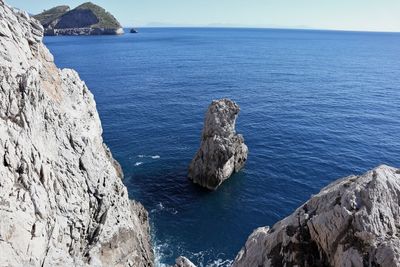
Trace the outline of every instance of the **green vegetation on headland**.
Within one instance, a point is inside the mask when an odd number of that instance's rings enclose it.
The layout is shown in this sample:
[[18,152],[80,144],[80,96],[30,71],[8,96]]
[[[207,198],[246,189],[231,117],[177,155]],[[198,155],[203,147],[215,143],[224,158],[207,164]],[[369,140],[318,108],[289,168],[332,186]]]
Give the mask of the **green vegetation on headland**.
[[58,19],[70,10],[70,7],[66,5],[61,5],[63,6],[58,6],[45,11],[39,14],[34,16],[37,20],[39,20],[44,27],[46,27],[52,22]]
[[71,10],[68,6],[58,6],[33,16],[40,21],[44,28],[46,35],[76,35],[121,34],[123,33],[122,27],[115,17],[103,8],[90,2],[87,2]]
[[93,25],[92,27],[102,28],[106,28],[110,29],[115,28],[121,28],[121,25],[114,16],[103,8],[90,2],[86,2],[73,10],[71,11],[78,10],[89,10],[93,12],[98,19],[99,20],[97,24]]

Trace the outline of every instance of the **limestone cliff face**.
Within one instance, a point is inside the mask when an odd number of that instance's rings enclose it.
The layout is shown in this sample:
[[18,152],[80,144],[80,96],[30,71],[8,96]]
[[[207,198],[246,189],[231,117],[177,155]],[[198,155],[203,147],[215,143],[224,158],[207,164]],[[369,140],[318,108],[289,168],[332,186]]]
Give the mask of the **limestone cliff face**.
[[188,176],[193,182],[209,189],[214,190],[224,181],[230,177],[233,173],[238,171],[243,168],[247,159],[248,149],[244,143],[244,139],[242,135],[236,133],[235,126],[237,117],[240,110],[239,106],[231,100],[228,99],[214,100],[209,107],[205,117],[204,127],[203,129],[200,148],[194,157],[189,167]]
[[103,142],[101,125],[92,94],[81,80],[76,72],[68,69],[60,70],[56,68],[51,55],[42,42],[43,29],[39,22],[31,18],[25,13],[13,10],[0,0],[0,266],[153,266],[153,257],[148,233],[149,229],[146,211],[140,204],[129,200],[127,190],[122,182],[122,170]]
[[400,170],[386,166],[382,166],[361,176],[351,176],[337,181],[322,189],[320,193],[313,197],[288,217],[276,224],[272,228],[264,227],[257,229],[249,238],[245,246],[237,256],[233,267],[262,266],[352,266],[356,267],[369,266],[395,267],[400,265]]

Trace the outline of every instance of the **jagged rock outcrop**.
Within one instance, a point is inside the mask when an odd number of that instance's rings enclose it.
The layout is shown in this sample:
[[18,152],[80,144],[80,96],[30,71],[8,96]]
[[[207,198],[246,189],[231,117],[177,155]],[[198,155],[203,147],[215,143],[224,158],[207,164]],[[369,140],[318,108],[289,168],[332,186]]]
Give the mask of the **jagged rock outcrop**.
[[90,2],[88,2],[79,6],[74,9],[70,10],[69,6],[58,6],[43,12],[35,16],[34,17],[40,21],[45,30],[45,35],[55,36],[56,35],[119,35],[125,33],[121,25],[114,16],[101,7]]
[[181,256],[176,259],[176,265],[175,263],[174,267],[196,267],[190,260],[185,257]]
[[242,135],[236,133],[235,127],[236,119],[240,110],[239,106],[231,100],[228,99],[214,100],[209,107],[205,119],[200,148],[193,159],[189,167],[188,177],[195,183],[212,190],[214,190],[224,181],[230,177],[233,173],[238,171],[243,168],[247,159],[248,149],[244,143],[244,139]]
[[322,189],[320,193],[313,197],[288,217],[274,225],[271,229],[267,227],[258,228],[249,238],[245,246],[236,257],[233,267],[262,266],[361,266],[376,266],[389,267],[400,266],[400,170],[386,166],[381,166],[361,176],[352,176],[341,179]]
[[42,42],[43,28],[37,20],[29,17],[27,13],[13,10],[0,0],[0,266],[153,266],[153,256],[149,238],[149,229],[147,213],[140,204],[129,200],[127,190],[123,184],[121,168],[107,147],[103,144],[101,125],[94,101],[93,96],[75,71],[67,69],[60,70],[55,66],[52,56]]

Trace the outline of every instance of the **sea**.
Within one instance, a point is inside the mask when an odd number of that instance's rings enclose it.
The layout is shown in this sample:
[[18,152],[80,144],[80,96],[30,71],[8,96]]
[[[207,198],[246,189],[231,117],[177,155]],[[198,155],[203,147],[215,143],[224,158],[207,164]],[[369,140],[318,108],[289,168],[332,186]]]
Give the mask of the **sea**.
[[[94,95],[102,122],[104,140],[122,166],[125,174],[124,182],[131,197],[140,201],[149,212],[151,231],[158,266],[172,265],[177,256],[184,255],[199,266],[229,266],[253,230],[262,226],[271,226],[291,213],[320,189],[336,179],[354,174],[360,174],[381,164],[400,167],[400,33],[230,28],[141,28],[138,34],[126,34],[122,36],[60,37],[47,37],[43,40],[54,55],[57,67],[76,69]],[[249,159],[244,169],[229,179],[215,192],[207,191],[191,183],[187,178],[188,165],[199,147],[205,112],[213,99],[229,98],[237,102],[241,109],[237,122],[237,132],[243,135],[249,148]]]

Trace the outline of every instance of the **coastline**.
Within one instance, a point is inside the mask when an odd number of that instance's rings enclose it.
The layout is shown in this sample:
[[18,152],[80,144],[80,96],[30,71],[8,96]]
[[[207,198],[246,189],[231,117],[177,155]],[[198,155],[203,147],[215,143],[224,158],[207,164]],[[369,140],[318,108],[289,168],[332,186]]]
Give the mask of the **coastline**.
[[[47,84],[48,80],[46,80],[50,77],[57,77],[54,74],[49,76],[43,75],[44,76],[39,76],[40,78],[35,77],[36,73],[34,73],[33,76],[27,76],[26,84],[24,79],[22,79],[22,86],[20,83],[20,87],[17,86],[17,82],[12,81],[14,82],[10,83],[16,88],[19,88],[23,91],[36,92],[35,90],[39,88],[39,89],[43,89],[44,88],[45,91],[44,96],[43,95],[39,93],[39,100],[42,96],[47,102],[49,96],[50,98],[50,106],[54,107],[51,101],[55,100],[59,101],[59,96],[60,90],[61,89],[56,86],[55,91],[52,90],[52,88],[51,84],[60,85],[62,90],[68,90],[65,92],[69,92],[67,94],[63,91],[60,92],[64,92],[63,94],[68,95],[72,92],[69,91],[75,92],[75,90],[78,91],[82,89],[83,91],[83,95],[84,95],[88,94],[89,96],[89,100],[85,98],[85,96],[84,96],[83,100],[88,106],[90,110],[87,112],[83,111],[82,114],[89,114],[93,113],[96,118],[97,118],[98,122],[94,122],[85,118],[83,119],[85,123],[91,127],[93,124],[100,124],[98,117],[96,109],[92,107],[96,104],[94,104],[93,100],[90,100],[90,98],[94,98],[90,94],[90,93],[84,84],[80,80],[77,74],[72,71],[67,70],[63,70],[61,71],[62,79],[66,81],[61,82],[61,86],[57,81],[49,84]],[[103,143],[102,138],[101,139],[101,134],[102,130],[100,125],[100,129],[99,131],[95,131],[96,133],[94,139],[96,139],[96,145],[94,148],[86,148],[89,150],[93,150],[100,151],[100,157],[102,157],[102,153],[103,149],[105,150],[105,154],[108,160],[104,162],[99,165],[96,165],[96,157],[94,160],[89,156],[79,157],[78,163],[79,163],[77,166],[75,160],[71,161],[71,162],[75,162],[75,163],[70,166],[73,166],[78,167],[80,173],[84,173],[84,175],[86,175],[85,173],[88,173],[88,177],[92,176],[94,177],[98,175],[93,172],[97,171],[92,169],[101,169],[102,167],[106,168],[106,172],[110,172],[112,173],[111,177],[113,177],[110,179],[114,179],[116,177],[121,178],[121,173],[120,168],[116,167],[117,166],[118,166],[113,158],[112,159],[111,153],[106,147],[100,146],[98,146],[102,148],[100,149],[96,146]],[[14,170],[16,175],[19,174],[24,186],[29,188],[32,185],[28,184],[30,183],[29,178],[31,176],[28,176],[28,180],[26,175],[24,175],[28,173],[31,174],[31,170],[35,170],[36,166],[31,167],[28,163],[28,167],[24,166],[26,165],[24,164],[20,166],[16,166],[17,159],[12,157],[12,148],[6,147],[5,145],[5,151],[6,153],[4,155],[0,153],[0,156],[5,159],[3,166],[0,166],[0,173],[7,172],[7,176],[8,174],[8,170]],[[146,241],[142,241],[149,238],[147,234],[145,234],[149,231],[145,229],[149,227],[145,225],[148,224],[147,219],[147,212],[145,211],[141,205],[137,204],[134,202],[134,204],[131,204],[131,208],[134,210],[130,213],[137,219],[134,219],[135,223],[139,222],[138,224],[133,227],[135,227],[135,231],[143,226],[143,229],[140,230],[141,233],[137,234],[140,236],[135,235],[131,236],[130,235],[123,232],[123,236],[127,236],[128,240],[128,243],[134,240],[141,242],[148,242]],[[145,168],[149,165],[147,164],[153,163],[158,161],[160,162],[165,159],[168,159],[168,156],[165,156],[165,154],[156,152],[158,153],[155,153],[157,154],[151,153],[151,155],[157,155],[155,156],[150,156],[149,155],[147,159],[144,159],[145,157],[143,153],[139,154],[137,154],[137,159],[140,159],[142,164],[140,164],[132,166],[132,168],[137,168],[137,169],[141,168]],[[35,123],[41,124],[40,120],[39,122],[32,118],[28,116],[25,116],[25,110],[22,108],[25,118],[22,118],[18,117],[18,114],[11,113],[10,117],[8,113],[6,118],[12,118],[12,120],[10,121],[17,122],[17,125],[21,126],[20,124],[24,125],[28,125],[31,127],[33,121],[33,124],[35,131],[40,131],[35,128]],[[253,252],[257,255],[250,255],[250,257],[246,257],[242,258],[243,254],[238,258],[238,266],[240,266],[240,261],[244,259],[245,263],[248,260],[253,261],[251,260],[259,261],[258,257],[256,256],[260,253],[265,253],[265,258],[274,258],[269,254],[271,254],[268,248],[262,247],[257,247],[256,250],[252,250],[252,254]],[[73,150],[78,151],[80,146],[82,146],[82,142],[79,139],[79,133],[72,132],[73,134],[65,140],[69,141],[65,143],[68,148],[67,147],[67,152],[63,150],[61,154],[64,153],[69,153],[70,148],[67,146],[71,146]],[[183,203],[177,202],[175,203],[181,203],[175,207],[177,207],[177,209],[175,209],[171,205],[171,203],[161,204],[164,202],[159,202],[161,206],[159,211],[165,211],[171,213],[171,215],[172,220],[171,221],[176,218],[172,216],[173,215],[182,216],[182,215],[185,210],[181,209],[180,205],[181,205],[183,206]],[[272,236],[271,238],[272,231],[271,233],[270,230],[266,229],[265,228],[260,231],[256,231],[254,236],[253,234],[249,239],[250,245],[254,240],[255,239],[253,238],[258,239],[258,238],[267,240],[268,238],[268,242],[271,243],[276,242],[273,240],[277,240],[279,239]],[[177,171],[175,169],[175,172],[172,171],[172,172],[168,174],[166,172],[165,176],[162,176],[162,178],[167,178],[168,181],[162,184],[152,188],[153,191],[158,189],[161,195],[163,190],[167,193],[168,197],[171,197],[172,194],[168,194],[171,192],[179,192],[177,191],[173,191],[176,189],[170,189],[166,187],[163,187],[163,186],[172,184],[172,182],[176,182],[176,180],[173,180],[168,176],[172,174],[175,175]],[[39,180],[42,184],[43,177],[48,178],[48,174],[47,176],[48,170],[51,174],[52,173],[52,169],[53,167],[45,166],[42,172],[42,167],[37,169],[38,170],[36,174],[33,172],[32,178],[33,177],[34,177],[33,182],[37,183]],[[185,186],[181,186],[180,189],[185,189],[182,191],[178,191],[181,192],[179,193],[184,192],[183,194],[195,193],[195,199],[196,197],[198,198],[194,200],[203,199],[208,199],[208,201],[213,197],[211,196],[205,196],[204,192],[202,192],[196,189],[190,187],[190,191],[186,185]],[[37,231],[41,231],[40,221],[42,218],[43,214],[47,214],[46,213],[47,208],[39,207],[39,209],[37,209],[39,218],[39,222],[36,226],[34,223],[31,229],[33,232],[33,237],[37,238],[37,236],[36,229],[40,229],[38,230]],[[107,221],[108,220],[113,220],[113,217],[109,215],[108,216],[109,212],[108,210],[104,213],[103,211],[104,207],[103,207],[99,209],[98,209],[97,218],[94,219],[96,222],[102,224],[103,219]],[[142,250],[141,253],[143,252],[143,254],[138,253],[143,256],[144,259],[141,259],[148,264],[152,264],[151,255],[149,253],[149,245],[145,245],[144,247],[148,246],[146,247],[148,248],[141,248],[139,244],[139,247],[138,247],[134,249]],[[79,113],[81,106],[74,107],[74,105],[69,106],[70,102],[66,103],[61,103],[62,107],[69,111],[74,110],[78,107],[78,111],[73,111],[72,113],[73,115],[72,117],[75,121],[75,119],[79,121],[79,116],[75,113]],[[44,64],[46,65],[45,66],[44,71],[53,71],[57,72],[59,70],[55,71],[52,66],[47,66],[46,64],[50,64],[51,65],[51,58],[53,56],[45,54],[44,56],[45,60],[41,63],[40,64],[40,61],[38,66],[39,70],[42,63]],[[129,174],[128,179],[122,187],[123,187],[124,195],[125,195],[129,194],[125,186],[129,186],[136,185],[131,179],[133,178],[129,176],[132,174],[128,171]],[[240,192],[230,191],[224,191],[224,188],[222,188],[222,193],[221,195],[225,194],[225,198],[227,198],[227,196],[236,197],[240,196]],[[39,86],[38,88],[34,87],[32,83],[28,82],[32,80],[37,81],[34,79],[39,79],[39,81],[42,77],[44,81],[40,80],[47,86],[44,87],[39,87],[42,85],[36,85]],[[41,51],[40,41],[38,45],[35,45],[38,43],[30,44],[30,49],[34,55],[39,55],[40,57],[40,54],[34,54],[38,52],[36,52],[37,47],[39,47],[39,51]],[[238,177],[237,176],[232,179],[236,180],[227,184],[225,188],[232,190],[235,187],[231,185],[238,182],[241,178],[243,179],[243,177]],[[380,169],[378,171],[379,176],[374,175],[374,172],[371,172],[367,175],[372,182],[375,176],[382,180],[384,175],[380,175],[381,173]],[[39,141],[35,138],[34,142],[38,142],[39,142],[39,149],[41,149],[40,147],[52,146],[55,144],[50,142],[49,144],[45,143],[45,144],[40,143],[40,139]],[[1,135],[0,142],[1,140],[0,145],[3,145],[3,141],[4,135],[7,139],[9,137],[5,131],[0,131],[0,137]],[[72,94],[73,98],[70,103],[75,103],[75,101],[80,102],[81,100],[81,96],[75,96],[75,94]],[[351,252],[354,254],[349,254],[351,257],[351,261],[355,258],[357,258],[357,265],[360,261],[358,255],[353,251]],[[117,258],[117,259],[121,261],[125,261],[125,259],[122,260],[123,257],[117,256],[108,256],[105,258],[110,258],[114,260]],[[225,199],[219,199],[219,201],[213,203],[216,203],[216,207],[212,207],[219,209],[218,204],[225,204],[227,203],[222,201]],[[389,220],[396,217],[396,215],[385,214],[384,219],[387,218]],[[120,252],[110,251],[106,250],[102,250],[102,253],[106,253],[108,255],[113,254],[114,252],[118,254]],[[34,33],[32,39],[30,39],[30,43],[33,40],[40,40],[38,39],[42,38]],[[395,171],[390,171],[391,174],[386,176],[390,176],[393,174],[395,177],[398,172],[399,171],[393,170]],[[246,180],[247,179],[252,179],[249,172],[248,174],[245,168],[244,173],[247,174]],[[28,152],[25,156],[24,152],[23,151],[24,156],[28,157],[22,161],[26,162],[25,161],[29,163],[27,159],[29,158],[29,154]],[[101,229],[102,227],[101,225],[100,228],[95,228],[92,237],[98,235],[96,234],[97,229]],[[386,166],[380,168],[384,170],[382,173],[386,173],[387,169],[390,169],[390,167],[384,167]],[[120,240],[122,243],[126,243],[122,237],[121,240],[118,236],[116,239],[119,243]],[[287,231],[288,227],[286,226],[281,228],[282,232],[282,233],[286,231],[287,234]],[[101,257],[100,256],[100,261],[104,261],[106,265],[109,259],[105,259]],[[379,188],[375,190],[381,193],[381,191],[386,193],[386,191],[391,191],[389,190],[381,190],[381,188]],[[336,182],[335,181],[333,185],[334,187],[337,183],[341,183],[344,181],[343,179]],[[386,228],[383,228],[387,226],[382,226],[382,232],[388,232]],[[145,178],[154,178],[152,174],[148,176],[142,176]],[[94,253],[93,259],[97,258],[96,253],[98,253],[94,250],[93,255]],[[13,112],[11,108],[9,110],[11,111],[8,111],[8,106],[3,110],[7,110],[7,112]],[[96,200],[100,196],[95,194],[97,193],[93,193]],[[269,266],[268,264],[270,263],[266,262],[263,262],[264,267],[265,266]],[[246,188],[242,187],[237,187],[237,189],[246,190]],[[194,202],[190,203],[190,200],[189,203],[184,203],[190,208],[190,204],[194,204],[192,203]],[[36,24],[31,26],[36,29],[39,28]],[[205,214],[209,214],[210,210],[204,210]],[[363,208],[368,205],[366,204],[363,206],[360,204],[360,209]],[[73,234],[74,239],[77,235],[76,230]],[[80,256],[78,255],[76,259],[77,261],[81,260]],[[48,152],[41,152],[42,155],[46,156],[47,154],[46,153]],[[336,200],[337,199],[332,198],[327,199],[330,201]],[[22,66],[22,72],[25,70],[26,66]],[[6,102],[7,103],[11,106],[16,104]],[[354,182],[354,177],[352,178],[350,177],[351,182]],[[199,212],[200,214],[201,208],[201,207],[202,206],[197,206],[198,209],[200,207]],[[107,247],[108,243],[106,241],[106,245],[102,244],[101,245]],[[152,247],[150,250],[156,250],[157,248]],[[361,191],[364,190],[363,185],[361,185]],[[12,67],[16,68],[18,72],[19,71],[18,67],[14,66]],[[349,255],[345,254],[346,257],[340,257],[345,259]],[[26,18],[25,18],[23,14],[21,19],[28,19]],[[376,214],[379,214],[377,213],[373,216],[378,216],[377,218],[381,216]],[[276,225],[282,225],[279,221]],[[36,177],[35,175],[38,174],[38,179],[34,178]],[[329,189],[324,188],[322,191],[325,191]],[[35,184],[35,190],[40,190],[42,189],[37,189]],[[159,257],[159,255],[157,255],[157,250],[155,257]],[[69,124],[69,120],[66,120],[66,123]],[[188,256],[189,259],[191,255],[185,255],[183,256]],[[56,110],[58,105],[54,105]],[[35,156],[34,156],[35,160],[39,158]],[[122,199],[126,200],[126,196],[122,198]],[[312,202],[314,201],[313,198],[309,201]],[[33,144],[37,147],[38,143]],[[41,186],[38,182],[38,187],[42,187]],[[394,182],[394,185],[392,184],[394,187],[397,186]],[[323,194],[321,195],[325,194],[322,192],[317,195]],[[290,231],[289,229],[289,234],[287,235],[291,236]],[[329,178],[324,178],[326,179],[330,179],[332,177],[327,177]],[[117,183],[122,183],[117,181],[120,181],[116,179]],[[181,180],[177,182],[184,183]],[[365,200],[364,198],[360,198],[363,200],[360,203]],[[230,262],[225,262],[229,265],[230,265]],[[136,252],[135,250],[132,254],[133,254],[137,253]],[[134,259],[133,262],[137,261],[137,259]],[[34,100],[37,98],[33,97],[32,99]],[[84,124],[83,126],[82,124],[82,128],[85,128]],[[99,126],[95,126],[96,130]],[[84,135],[85,131],[81,131]],[[27,145],[29,145],[29,141],[27,141]],[[171,163],[167,161],[167,165]],[[304,209],[303,205],[300,209]],[[283,220],[283,221],[287,221],[287,218]],[[397,242],[393,247],[397,246]],[[319,245],[319,247],[323,247],[323,245]],[[249,251],[254,248],[250,248],[252,249],[248,249],[248,252]],[[46,124],[47,125],[46,127],[52,124]],[[92,242],[96,242],[96,239],[92,239],[95,240]],[[96,264],[96,261],[91,262]],[[5,128],[1,129],[0,127],[0,130],[4,130]],[[97,135],[100,135],[100,140],[99,138]],[[41,156],[39,156],[40,161],[41,160]],[[59,167],[55,167],[53,168],[57,169]],[[321,183],[327,182],[325,180]],[[89,191],[89,196],[91,193],[89,189]],[[43,51],[45,51],[46,50],[44,47]],[[201,113],[202,109],[198,112]],[[224,213],[226,214],[224,215],[228,214],[229,217],[229,213]],[[84,257],[83,256],[83,261],[85,261]],[[255,135],[249,135],[252,137]],[[143,181],[144,184],[147,181]],[[99,188],[97,187],[93,187],[97,189]],[[43,201],[44,204],[47,201]],[[394,204],[397,201],[393,201]],[[102,205],[100,204],[96,204],[100,206]],[[337,205],[341,206],[341,203]],[[173,209],[172,213],[170,209]],[[265,223],[261,224],[265,226]],[[286,230],[282,230],[284,227]],[[367,240],[371,236],[368,236]],[[246,247],[248,247],[248,244],[246,244]],[[358,248],[354,249],[358,251]],[[380,253],[374,253],[377,255]],[[372,254],[368,256],[374,256]],[[47,259],[43,261],[47,262]],[[78,84],[77,88],[75,85]],[[185,148],[181,150],[188,149],[186,148]],[[272,162],[270,165],[273,166]],[[49,175],[52,180],[51,176],[53,175]],[[336,209],[337,204],[334,208]],[[33,109],[34,111],[32,112],[37,112]],[[15,154],[18,155],[19,152]],[[349,210],[347,207],[345,209]],[[234,214],[232,218],[236,217],[234,216]],[[99,230],[101,234],[103,233]],[[290,256],[289,258],[294,258]],[[6,35],[6,37],[10,37],[8,36]],[[6,71],[5,73],[8,75]],[[50,114],[50,118],[52,118],[51,116]],[[10,125],[6,125],[7,127]],[[102,164],[106,164],[105,165],[101,165]],[[23,183],[27,183],[27,185],[25,184]],[[76,190],[80,190],[79,188]],[[285,188],[285,190],[287,189],[289,188]],[[103,196],[101,196],[102,200]],[[390,201],[387,203],[391,203]],[[389,206],[391,205],[387,205],[385,206]],[[98,216],[99,214],[102,216]],[[293,230],[293,229],[289,227],[289,228]],[[361,248],[361,250],[363,249],[365,248]],[[44,63],[43,63],[44,62],[46,62],[48,63]],[[183,143],[182,139],[181,142]],[[382,221],[381,217],[380,220]],[[381,245],[380,243],[377,244]],[[283,257],[285,256],[280,255]],[[29,52],[26,53],[29,54]],[[160,183],[162,183],[161,180]],[[381,227],[381,225],[378,226]],[[3,35],[2,38],[4,37]],[[19,64],[14,64],[17,65]],[[28,91],[31,90],[33,91]],[[57,122],[57,117],[56,120]],[[256,155],[257,157],[257,152]],[[107,166],[109,167],[104,167]],[[183,177],[178,177],[181,178]],[[392,179],[395,180],[397,179]],[[369,191],[368,187],[367,188]],[[36,214],[36,209],[35,212]],[[42,211],[44,210],[45,212]],[[123,210],[122,213],[124,212]],[[150,216],[151,218],[151,213]],[[183,226],[182,229],[183,231]],[[103,228],[106,229],[108,228]],[[81,237],[76,237],[79,238]],[[390,250],[390,245],[389,248]],[[68,257],[67,255],[66,258]],[[219,260],[214,260],[217,261]]]
[[[154,215],[160,243],[168,243],[163,262],[173,263],[175,256],[172,251],[185,251],[184,255],[196,262],[211,263],[221,251],[232,260],[248,236],[257,226],[272,225],[289,214],[312,195],[334,180],[352,173],[361,174],[382,162],[395,166],[399,165],[396,156],[398,149],[395,134],[397,114],[393,113],[396,95],[395,77],[383,70],[378,74],[386,80],[372,79],[379,69],[361,56],[366,52],[372,52],[382,46],[388,52],[396,38],[389,38],[371,43],[365,42],[375,35],[355,35],[346,42],[348,34],[317,33],[281,32],[258,31],[208,30],[195,31],[180,29],[168,31],[143,29],[142,36],[106,37],[107,44],[99,46],[96,38],[51,39],[49,45],[58,57],[61,65],[71,65],[82,70],[83,77],[94,89],[105,131],[106,140],[122,164],[127,175],[127,185],[133,196],[137,196],[152,211],[161,202],[166,209]],[[241,103],[242,111],[238,125],[252,149],[250,165],[212,195],[206,196],[186,184],[186,168],[199,144],[199,139],[205,108],[216,95],[231,95]],[[322,47],[314,52],[306,49],[328,39],[330,45],[335,45],[333,38],[349,49],[345,53],[334,53],[329,65],[317,59],[330,54]],[[94,68],[100,62],[83,48],[90,45],[94,51],[106,48],[112,44],[119,45],[121,52],[102,53],[105,62],[113,62],[114,73],[107,66]],[[209,250],[197,242],[196,233],[202,232],[201,243],[208,245],[226,239],[223,232],[236,234],[228,244],[221,243],[217,252]],[[300,36],[306,44],[289,50],[290,59],[280,56],[266,58],[270,54],[280,55],[278,47],[292,44]],[[82,52],[72,59],[63,57],[71,45],[83,41]],[[295,52],[297,48],[312,53],[314,59],[307,66]],[[185,74],[187,70],[193,71],[194,80],[186,80],[184,76],[169,70],[167,66],[173,66]],[[211,54],[225,55],[224,60],[235,64],[225,66],[210,57],[199,57]],[[243,64],[247,66],[242,75],[228,75],[234,66]],[[257,70],[246,64],[255,63],[246,58],[256,55],[267,62],[261,66],[261,60],[256,61]],[[188,223],[192,217],[208,227],[192,229]],[[260,39],[261,44],[253,51],[246,49],[248,41]],[[116,74],[117,82],[106,78],[98,80],[98,73]],[[360,63],[357,76],[351,75],[352,62]],[[356,39],[356,44],[365,44],[368,50],[351,50]],[[161,155],[159,160],[140,158],[136,155]],[[227,46],[237,51],[233,60],[230,53],[223,53]],[[335,58],[340,62],[349,62],[338,69],[334,68]],[[80,57],[90,58],[90,64],[87,68]],[[194,46],[191,40],[208,40]],[[239,96],[245,91],[257,98]],[[108,91],[107,84],[115,85],[116,90]],[[181,51],[180,60],[175,60],[176,51]],[[379,93],[376,88],[394,88]],[[264,77],[255,75],[262,67]],[[141,117],[129,117],[132,113],[144,115]],[[370,124],[380,131],[369,131]],[[122,100],[130,105],[115,105]],[[384,106],[379,104],[382,98],[388,103]],[[173,208],[177,211],[176,215],[167,211]],[[208,71],[207,66],[212,62],[214,67]],[[116,56],[125,62],[120,66]],[[371,99],[371,92],[380,96]],[[225,220],[216,219],[223,213]],[[377,59],[385,58],[380,54],[376,54]],[[299,113],[301,120],[293,120]],[[388,137],[382,140],[382,131]],[[381,116],[377,117],[376,110],[380,110]],[[146,56],[146,51],[151,51],[151,56]],[[111,114],[118,114],[118,121]],[[274,42],[267,42],[272,36]],[[134,167],[136,162],[144,163]],[[220,43],[228,44],[219,48]],[[390,99],[385,94],[395,96]],[[243,204],[234,200],[243,200]]]

